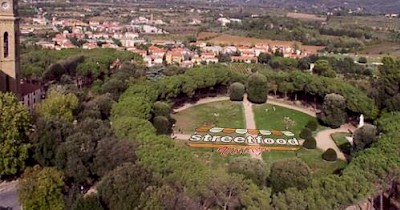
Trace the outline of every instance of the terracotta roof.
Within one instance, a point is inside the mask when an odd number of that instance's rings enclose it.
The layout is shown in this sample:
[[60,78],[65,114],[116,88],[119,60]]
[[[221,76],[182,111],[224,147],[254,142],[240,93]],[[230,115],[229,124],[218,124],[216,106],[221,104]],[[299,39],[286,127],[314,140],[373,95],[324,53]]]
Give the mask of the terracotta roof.
[[149,51],[154,52],[165,52],[165,50],[155,46],[150,46],[149,49]]
[[36,85],[28,83],[24,83],[20,85],[20,87],[21,95],[24,96],[34,92],[42,88],[38,85]]

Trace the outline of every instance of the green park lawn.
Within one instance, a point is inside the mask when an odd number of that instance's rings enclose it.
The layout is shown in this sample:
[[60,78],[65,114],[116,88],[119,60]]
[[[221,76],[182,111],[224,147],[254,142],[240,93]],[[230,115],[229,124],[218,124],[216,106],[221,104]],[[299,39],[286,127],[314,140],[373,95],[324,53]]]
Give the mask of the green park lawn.
[[[297,157],[304,161],[310,168],[312,172],[314,177],[323,177],[323,176],[335,173],[344,168],[348,164],[342,160],[338,160],[335,162],[328,162],[323,160],[321,156],[323,152],[317,149],[314,150],[302,149],[297,152]],[[275,162],[281,160],[287,159],[296,158],[296,152],[290,151],[272,151],[270,152],[265,152],[262,154],[264,162],[270,166]]]
[[334,140],[336,144],[343,153],[346,154],[350,155],[351,151],[351,145],[347,139],[345,138],[351,136],[351,134],[342,132],[338,132],[331,135],[332,139]]
[[[245,128],[245,123],[242,102],[221,101],[223,102],[216,102],[195,106],[178,113],[173,116],[177,121],[175,129],[181,129],[183,133],[190,134],[197,128],[204,125],[231,128]],[[287,116],[294,120],[295,124],[289,130],[298,135],[307,123],[312,117],[306,114],[293,110],[282,107],[275,106],[276,111],[273,111],[273,105],[254,105],[253,109],[257,126],[258,129],[275,130],[285,130],[283,118]],[[301,149],[297,153],[292,151],[278,151],[264,152],[262,156],[266,164],[270,167],[272,163],[281,160],[298,157],[311,167],[312,172],[315,177],[320,177],[337,172],[345,167],[347,163],[341,160],[334,162],[327,162],[322,159],[322,153],[319,149],[314,150]],[[216,150],[204,148],[204,149],[196,148],[198,149],[192,149],[195,156],[214,169],[227,167],[225,166],[231,159],[243,155],[235,155],[221,156]],[[248,156],[246,153],[244,156]]]
[[[286,108],[272,105],[268,104],[264,104],[262,105],[254,105],[253,110],[257,127],[257,129],[272,130],[279,130],[281,131],[285,130],[284,119],[286,116],[293,120],[295,124],[287,130],[292,132],[298,136],[303,128],[304,128],[308,121],[314,119],[313,117],[301,112]],[[273,107],[276,107],[274,112]]]
[[245,128],[245,124],[243,108],[241,102],[222,101],[220,102],[216,102],[195,106],[173,115],[176,120],[176,125],[175,130],[180,129],[183,133],[188,134],[194,133],[196,128],[203,126],[211,126],[227,128]]

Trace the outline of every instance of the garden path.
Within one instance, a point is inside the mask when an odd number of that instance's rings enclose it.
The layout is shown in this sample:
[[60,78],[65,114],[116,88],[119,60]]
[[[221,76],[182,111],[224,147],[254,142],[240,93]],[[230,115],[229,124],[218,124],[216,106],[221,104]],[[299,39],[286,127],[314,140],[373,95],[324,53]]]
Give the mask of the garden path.
[[[248,100],[247,95],[245,95],[243,102],[244,113],[245,115],[246,129],[254,129],[258,128],[256,126],[253,109],[253,104],[249,101]],[[262,154],[259,152],[255,152],[254,150],[250,150],[250,157],[258,159],[262,159]]]
[[346,133],[350,130],[353,132],[355,129],[355,127],[349,124],[344,124],[346,125],[342,125],[340,128],[334,129],[328,129],[321,131],[317,134],[315,138],[317,142],[317,147],[322,150],[325,151],[330,148],[334,149],[336,151],[338,159],[345,160],[346,160],[346,158],[344,154],[338,147],[330,135],[339,132],[346,132]]

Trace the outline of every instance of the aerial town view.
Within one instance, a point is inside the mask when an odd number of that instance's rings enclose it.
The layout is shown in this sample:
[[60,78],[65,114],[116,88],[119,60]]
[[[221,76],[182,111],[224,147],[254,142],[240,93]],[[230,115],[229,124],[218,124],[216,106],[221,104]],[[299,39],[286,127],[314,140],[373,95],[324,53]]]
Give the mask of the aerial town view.
[[400,0],[8,0],[0,0],[0,210],[247,210],[400,210]]

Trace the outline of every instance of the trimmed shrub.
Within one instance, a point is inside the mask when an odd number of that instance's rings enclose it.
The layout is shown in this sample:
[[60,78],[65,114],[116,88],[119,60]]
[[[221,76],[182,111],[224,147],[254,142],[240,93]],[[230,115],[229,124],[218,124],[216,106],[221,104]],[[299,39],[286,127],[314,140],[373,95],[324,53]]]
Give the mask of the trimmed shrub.
[[353,135],[354,147],[354,151],[357,152],[362,150],[368,147],[374,142],[376,141],[377,137],[377,130],[376,126],[369,124],[365,124],[363,127],[356,129]]
[[312,137],[312,131],[308,128],[303,128],[303,129],[300,134],[299,137],[303,139],[307,139],[311,137]]
[[254,73],[248,78],[247,87],[248,100],[254,103],[256,103],[261,104],[267,102],[268,92],[267,78],[263,75],[259,73]]
[[313,119],[314,120],[309,120],[305,127],[311,130],[312,131],[316,131],[318,127],[318,123],[317,121]]
[[152,111],[154,117],[160,116],[164,116],[165,117],[170,118],[171,108],[169,104],[165,102],[158,101],[153,104]]
[[229,88],[229,92],[230,100],[233,101],[243,101],[245,90],[245,86],[241,83],[237,82],[232,84],[231,85]]
[[366,64],[368,61],[369,60],[365,57],[360,57],[358,60],[358,62],[362,64]]
[[317,144],[315,139],[314,137],[310,137],[308,138],[307,138],[303,144],[303,147],[309,149],[316,149]]
[[327,161],[336,161],[337,159],[337,155],[336,151],[331,148],[329,148],[329,149],[325,151],[322,155],[322,158]]
[[347,115],[346,110],[346,99],[342,96],[338,94],[329,94],[325,96],[323,105],[322,110],[322,111],[318,117],[323,123],[324,124],[332,128],[338,128],[346,122]]
[[170,122],[167,117],[162,116],[158,116],[153,119],[153,126],[156,128],[157,134],[169,134],[171,130],[171,126]]

